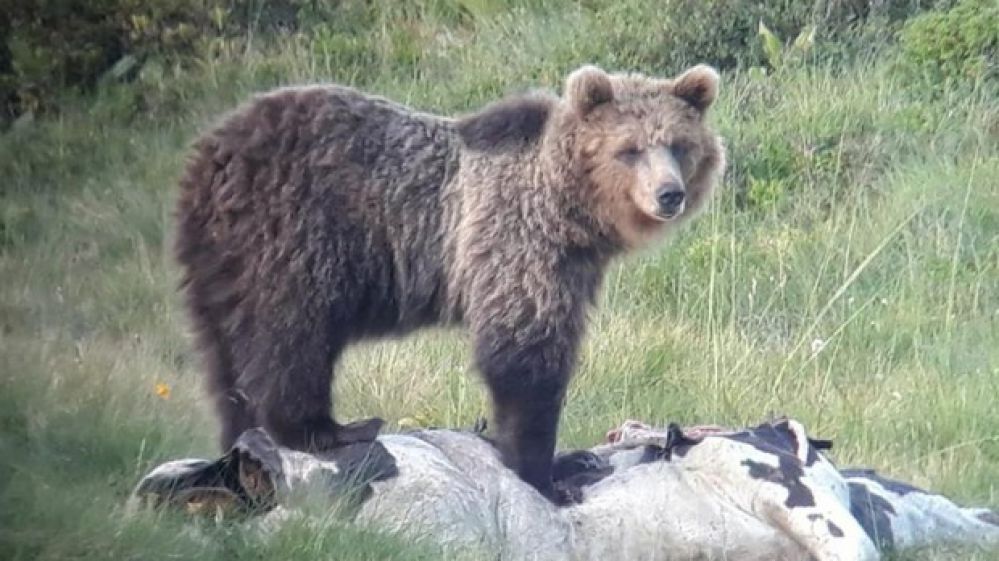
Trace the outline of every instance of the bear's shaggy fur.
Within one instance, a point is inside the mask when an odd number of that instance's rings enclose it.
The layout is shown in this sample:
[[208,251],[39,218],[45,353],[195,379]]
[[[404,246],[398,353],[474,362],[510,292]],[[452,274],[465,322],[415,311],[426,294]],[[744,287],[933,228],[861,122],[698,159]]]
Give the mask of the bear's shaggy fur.
[[718,74],[709,67],[697,66],[672,79],[610,74],[588,65],[569,75],[562,98],[546,93],[521,94],[456,120],[424,113],[341,86],[287,87],[255,98],[198,140],[181,183],[176,251],[185,273],[184,287],[222,425],[222,444],[225,449],[247,428],[262,425],[283,445],[299,449],[326,448],[375,437],[379,419],[341,426],[332,419],[332,366],[347,345],[364,338],[401,335],[427,325],[463,323],[473,337],[475,362],[493,397],[495,437],[505,462],[530,483],[551,497],[551,461],[562,402],[574,365],[587,314],[610,258],[645,244],[694,214],[703,204],[725,165],[721,141],[705,124],[705,112],[717,95]]

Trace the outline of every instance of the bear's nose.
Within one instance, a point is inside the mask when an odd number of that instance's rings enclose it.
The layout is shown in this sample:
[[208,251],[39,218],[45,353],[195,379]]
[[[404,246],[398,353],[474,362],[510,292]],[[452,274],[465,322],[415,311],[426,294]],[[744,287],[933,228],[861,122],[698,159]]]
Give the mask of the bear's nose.
[[662,209],[669,211],[673,211],[684,202],[685,194],[680,185],[675,183],[671,183],[661,186],[657,191],[657,200]]

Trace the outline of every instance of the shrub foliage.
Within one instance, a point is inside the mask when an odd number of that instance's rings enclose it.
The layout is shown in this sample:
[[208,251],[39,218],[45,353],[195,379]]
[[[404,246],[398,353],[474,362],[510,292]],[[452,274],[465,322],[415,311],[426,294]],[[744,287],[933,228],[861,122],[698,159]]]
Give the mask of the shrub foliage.
[[[623,3],[612,0],[590,0],[580,3],[563,0],[424,0],[399,3],[363,0],[0,0],[0,10],[9,17],[0,18],[0,123],[26,112],[36,113],[57,108],[64,92],[91,89],[103,81],[129,81],[141,76],[141,69],[149,63],[155,76],[179,72],[210,59],[291,36],[305,40],[340,67],[369,67],[386,56],[401,67],[414,67],[423,55],[428,32],[441,23],[454,30],[471,30],[498,14],[527,10],[557,14],[579,10],[600,36],[567,48],[574,57],[589,56],[631,67],[673,67],[702,60],[723,68],[763,64],[768,58],[756,35],[761,21],[778,36],[792,38],[811,25],[817,25],[820,35],[834,36],[873,18],[896,22],[931,5],[928,0],[786,0],[764,3],[727,0],[638,0],[642,13],[659,13],[661,17],[635,18],[635,2]],[[926,20],[910,30],[908,43],[918,59],[969,57],[968,52],[989,41],[984,19],[977,27],[962,27],[962,44],[950,50],[932,35],[958,15]],[[964,10],[987,4],[990,0],[964,1]],[[587,45],[600,46],[600,52],[589,52]]]
[[914,18],[907,23],[901,34],[901,45],[906,58],[934,78],[947,79],[977,79],[996,76],[999,51],[999,3],[994,0],[962,0],[949,10],[927,13]]

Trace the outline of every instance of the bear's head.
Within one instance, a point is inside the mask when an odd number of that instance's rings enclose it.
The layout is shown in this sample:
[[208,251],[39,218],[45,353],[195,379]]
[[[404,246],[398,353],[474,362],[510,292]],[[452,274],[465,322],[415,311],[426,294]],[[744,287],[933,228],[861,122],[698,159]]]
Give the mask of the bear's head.
[[[507,158],[513,152],[538,164],[558,203],[564,206],[567,214],[584,220],[619,247],[634,248],[645,244],[663,232],[693,216],[703,206],[725,166],[725,154],[720,139],[706,124],[706,114],[718,94],[719,75],[712,67],[698,65],[669,80],[634,74],[611,74],[588,64],[569,74],[561,97],[539,94],[525,95],[502,101],[458,122],[458,130],[467,148],[478,153]],[[535,173],[525,161],[525,173]]]
[[580,167],[582,188],[592,199],[598,220],[628,247],[638,246],[695,214],[702,208],[724,168],[725,154],[720,140],[706,124],[706,113],[718,94],[719,75],[712,67],[698,65],[671,79],[659,79],[633,74],[609,74],[593,66],[585,66],[570,74],[566,82],[561,113],[551,124],[559,129],[555,134]]

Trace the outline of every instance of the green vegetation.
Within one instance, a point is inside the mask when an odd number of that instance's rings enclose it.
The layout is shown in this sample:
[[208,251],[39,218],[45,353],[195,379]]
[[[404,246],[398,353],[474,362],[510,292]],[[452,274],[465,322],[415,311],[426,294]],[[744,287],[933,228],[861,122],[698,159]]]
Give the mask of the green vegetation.
[[[562,445],[590,445],[623,419],[738,424],[757,421],[771,412],[794,414],[820,436],[835,438],[837,463],[871,466],[966,501],[999,507],[999,255],[999,99],[995,77],[994,2],[965,0],[931,13],[920,2],[782,2],[764,10],[739,2],[426,0],[408,3],[362,3],[282,2],[287,11],[254,19],[246,3],[106,1],[76,4],[144,10],[157,34],[192,21],[207,25],[174,50],[153,39],[92,67],[59,56],[92,56],[37,37],[31,26],[7,29],[0,69],[10,122],[0,137],[0,559],[218,558],[241,559],[434,559],[433,553],[328,519],[322,532],[294,524],[265,546],[239,527],[206,523],[195,532],[170,512],[122,516],[123,500],[143,471],[168,458],[214,454],[214,429],[176,289],[178,273],[169,251],[174,190],[189,140],[215,115],[260,89],[283,83],[344,81],[434,112],[464,111],[505,92],[540,85],[557,88],[566,72],[585,62],[668,75],[702,59],[725,68],[721,97],[713,118],[729,146],[731,167],[717,200],[703,217],[668,243],[611,271],[563,420]],[[487,408],[460,333],[442,332],[351,350],[338,380],[342,416],[380,415],[395,423],[407,418],[444,426],[469,426]],[[815,24],[815,44],[774,60],[758,32],[760,18],[775,37],[790,41]],[[905,558],[926,561],[993,559],[994,553],[945,550]],[[91,73],[87,79],[31,68],[30,61]],[[954,21],[972,30],[957,45],[941,39]],[[214,9],[215,19],[202,20],[192,9]],[[37,11],[68,4],[35,2]],[[173,7],[194,20],[168,16]]]
[[901,35],[902,44],[906,57],[935,79],[978,78],[999,72],[997,57],[999,53],[999,4],[992,0],[961,0],[952,10],[923,14],[907,23]]

